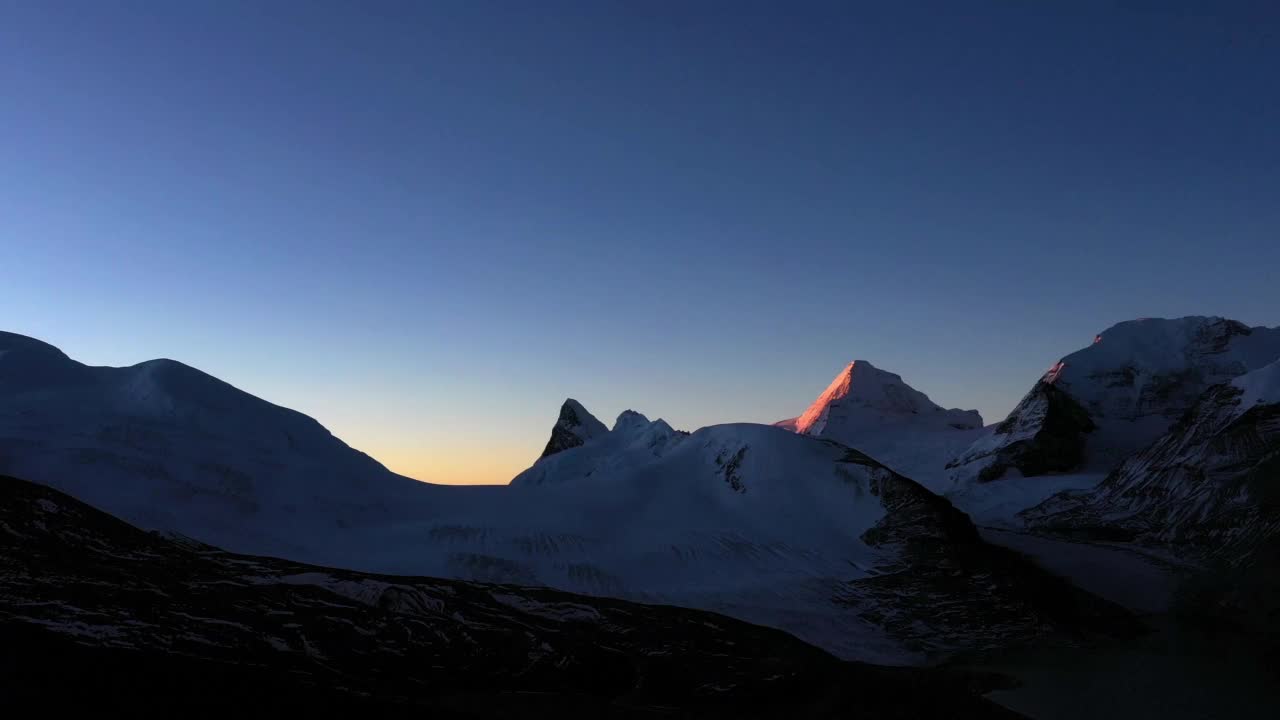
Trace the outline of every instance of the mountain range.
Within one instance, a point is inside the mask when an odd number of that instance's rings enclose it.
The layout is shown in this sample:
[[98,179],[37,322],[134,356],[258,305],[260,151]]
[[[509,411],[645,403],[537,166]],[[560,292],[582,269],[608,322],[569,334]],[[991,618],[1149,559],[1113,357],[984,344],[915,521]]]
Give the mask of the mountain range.
[[227,551],[377,574],[505,584],[705,610],[786,631],[845,660],[910,665],[979,657],[1011,648],[1087,645],[1138,633],[1150,613],[1188,612],[1275,633],[1280,594],[1269,570],[1280,555],[1280,328],[1252,327],[1219,317],[1123,321],[1054,363],[1003,421],[985,426],[977,411],[942,408],[894,374],[861,359],[848,364],[801,414],[773,425],[727,424],[686,432],[628,409],[609,427],[572,398],[559,408],[544,452],[506,487],[437,486],[401,477],[336,438],[310,417],[267,403],[180,362],[157,360],[125,368],[89,367],[39,340],[0,332],[0,472],[51,487],[142,529],[161,533],[174,548],[216,546]]

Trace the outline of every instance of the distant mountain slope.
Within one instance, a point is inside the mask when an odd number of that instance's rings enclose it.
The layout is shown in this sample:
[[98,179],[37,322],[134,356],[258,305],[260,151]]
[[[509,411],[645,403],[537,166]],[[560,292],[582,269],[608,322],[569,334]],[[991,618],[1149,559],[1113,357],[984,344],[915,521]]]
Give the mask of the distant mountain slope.
[[155,360],[124,368],[85,366],[43,342],[10,333],[0,333],[0,470],[47,483],[147,528],[176,530],[233,548],[295,555],[306,553],[302,537],[323,535],[342,528],[389,522],[399,516],[405,502],[421,496],[421,484],[394,474],[368,456],[347,446],[312,418],[255,397],[198,370],[171,360]]
[[949,464],[957,484],[992,481],[1013,470],[1024,476],[1075,470],[1106,472],[1127,456],[1159,438],[1210,387],[1259,368],[1280,357],[1280,328],[1248,327],[1236,321],[1213,317],[1187,317],[1178,319],[1145,319],[1120,323],[1098,335],[1091,346],[1063,358],[1048,371],[993,434],[979,439]]
[[223,552],[205,545],[175,542],[147,534],[46,487],[0,476],[0,635],[7,649],[0,663],[0,689],[9,703],[33,702],[42,710],[210,712],[317,711],[403,716],[523,718],[588,714],[600,717],[703,717],[772,716],[843,717],[866,712],[885,718],[1014,717],[941,672],[884,668],[840,661],[783,633],[702,612],[583,597],[540,588],[474,584],[429,578],[370,575]]

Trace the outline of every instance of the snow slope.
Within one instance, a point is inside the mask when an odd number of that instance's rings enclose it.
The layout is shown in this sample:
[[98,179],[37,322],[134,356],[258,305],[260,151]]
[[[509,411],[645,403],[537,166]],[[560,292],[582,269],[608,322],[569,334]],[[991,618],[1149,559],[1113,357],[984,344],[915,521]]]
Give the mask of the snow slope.
[[1257,405],[1275,404],[1280,403],[1280,355],[1277,360],[1259,369],[1236,378],[1231,383],[1234,387],[1240,390],[1241,394],[1238,400],[1237,411],[1242,414]]

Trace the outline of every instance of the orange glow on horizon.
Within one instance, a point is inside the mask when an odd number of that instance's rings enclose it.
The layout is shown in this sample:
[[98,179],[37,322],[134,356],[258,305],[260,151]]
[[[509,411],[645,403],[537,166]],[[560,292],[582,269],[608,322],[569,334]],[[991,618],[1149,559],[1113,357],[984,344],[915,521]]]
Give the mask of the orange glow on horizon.
[[529,467],[538,456],[541,448],[531,450],[524,447],[498,447],[471,444],[446,447],[363,447],[359,448],[394,472],[421,481],[439,484],[471,485],[476,484],[507,484],[513,477]]

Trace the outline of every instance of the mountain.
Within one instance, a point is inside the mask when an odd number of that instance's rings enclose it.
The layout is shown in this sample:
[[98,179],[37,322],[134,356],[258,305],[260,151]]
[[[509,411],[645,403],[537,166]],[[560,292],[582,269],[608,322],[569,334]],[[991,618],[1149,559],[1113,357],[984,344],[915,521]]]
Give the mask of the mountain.
[[586,715],[597,717],[847,717],[861,712],[887,718],[1016,717],[968,689],[983,677],[842,662],[785,634],[705,612],[571,595],[543,588],[467,583],[435,578],[373,575],[224,552],[210,546],[148,534],[47,487],[0,476],[0,635],[7,649],[0,663],[0,690],[9,702],[52,710],[170,714],[176,712],[315,712],[405,717],[529,718]]
[[944,461],[974,440],[981,431],[983,420],[976,410],[945,409],[931,401],[928,396],[906,384],[899,375],[875,367],[864,359],[847,364],[802,415],[774,425],[802,434],[832,439],[867,453],[884,463],[939,492],[945,489]]
[[544,458],[567,449],[579,446],[591,439],[607,432],[607,428],[574,399],[570,398],[565,400],[560,410],[559,416],[544,451],[540,457]]
[[[632,410],[624,410],[616,420],[612,430],[608,430],[584,408],[572,400],[567,400],[553,429],[548,445],[548,450],[555,444],[561,446],[557,453],[571,449],[575,452],[559,454],[544,452],[533,466],[516,476],[510,483],[514,486],[538,485],[548,481],[561,482],[572,479],[586,478],[615,466],[626,466],[644,462],[652,457],[659,457],[689,434],[672,429],[664,420],[649,421],[647,417]],[[564,427],[566,409],[570,409],[572,416],[588,418],[583,424],[591,428],[590,432],[572,436],[579,441],[569,446],[558,440],[567,436]],[[574,449],[589,444],[588,448],[580,450]]]
[[1280,360],[1208,389],[1165,435],[1115,468],[1095,489],[1060,493],[1020,514],[1027,527],[1037,533],[1135,546],[1178,560],[1193,569],[1179,591],[1181,611],[1227,621],[1280,646],[1280,580],[1274,572],[1280,559]]
[[795,432],[846,441],[856,437],[860,431],[877,430],[887,425],[905,424],[966,430],[983,427],[981,416],[974,410],[945,409],[935,404],[924,394],[908,386],[899,375],[876,368],[864,359],[849,363],[794,423]]
[[1141,449],[1169,430],[1206,389],[1261,367],[1280,357],[1280,328],[1249,327],[1239,322],[1216,317],[1186,317],[1178,319],[1144,319],[1120,323],[1098,335],[1090,346],[1065,357],[1051,367],[1013,411],[991,434],[980,438],[948,464],[956,484],[994,481],[1012,470],[1024,477],[1071,471],[1105,473],[1130,454]]
[[0,332],[0,471],[49,484],[145,528],[174,530],[234,549],[306,557],[308,544],[298,539],[323,536],[341,528],[380,525],[405,517],[405,504],[421,496],[421,483],[393,474],[370,457],[347,446],[312,418],[253,396],[196,369],[171,360],[154,360],[123,368],[85,366],[50,345],[24,336]]
[[1219,558],[1231,561],[1245,557],[1280,533],[1280,391],[1280,358],[1271,364],[1209,389],[1163,437],[1125,461],[1092,491],[1059,494],[1022,514],[1030,528],[1082,535],[1094,535],[1176,549],[1184,554],[1206,559]]

